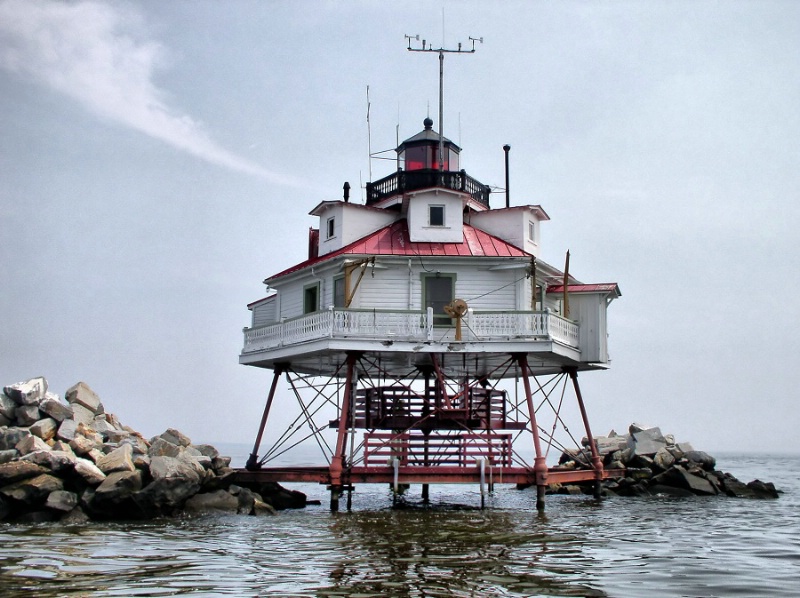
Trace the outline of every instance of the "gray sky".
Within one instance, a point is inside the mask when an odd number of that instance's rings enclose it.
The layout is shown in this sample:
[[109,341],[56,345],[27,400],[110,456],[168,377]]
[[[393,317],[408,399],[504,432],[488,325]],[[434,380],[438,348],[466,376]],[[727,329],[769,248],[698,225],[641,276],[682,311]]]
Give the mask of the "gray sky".
[[[263,296],[262,279],[304,259],[310,210],[321,200],[338,199],[345,179],[357,190],[369,177],[365,89],[370,86],[372,151],[394,148],[398,121],[401,140],[418,132],[428,111],[438,124],[438,62],[435,55],[407,53],[404,33],[452,46],[472,36],[485,38],[474,55],[446,57],[444,133],[463,147],[462,167],[485,184],[503,186],[503,144],[510,143],[512,204],[541,204],[553,220],[543,225],[543,259],[559,267],[568,248],[572,274],[586,282],[619,282],[624,296],[610,307],[611,370],[580,378],[595,433],[625,430],[632,421],[651,423],[704,450],[795,451],[792,439],[800,424],[794,367],[800,320],[796,232],[800,226],[800,2],[213,2],[65,2],[0,0],[0,385],[44,374],[59,395],[79,379],[87,382],[122,421],[150,436],[176,426],[197,441],[252,442],[272,372],[237,365],[249,302]],[[390,173],[393,163],[373,161],[374,180]]]

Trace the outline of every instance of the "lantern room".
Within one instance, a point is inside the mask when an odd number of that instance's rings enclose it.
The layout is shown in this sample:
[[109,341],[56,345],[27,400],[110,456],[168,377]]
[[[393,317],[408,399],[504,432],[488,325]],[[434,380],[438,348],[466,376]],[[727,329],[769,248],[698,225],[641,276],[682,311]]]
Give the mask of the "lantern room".
[[459,158],[460,148],[447,138],[442,137],[433,130],[433,120],[428,117],[423,121],[424,130],[400,144],[397,150],[399,163],[404,170],[409,171],[428,169],[439,170],[440,148],[443,155],[443,166],[442,171],[459,171]]

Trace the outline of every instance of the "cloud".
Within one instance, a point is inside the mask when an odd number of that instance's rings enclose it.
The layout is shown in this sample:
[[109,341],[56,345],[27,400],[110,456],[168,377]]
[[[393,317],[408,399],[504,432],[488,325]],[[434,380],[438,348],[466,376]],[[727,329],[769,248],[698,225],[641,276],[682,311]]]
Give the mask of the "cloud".
[[271,172],[256,164],[221,147],[210,137],[201,123],[169,106],[166,95],[153,81],[154,73],[166,66],[167,49],[155,40],[147,39],[141,17],[132,7],[116,4],[87,1],[65,3],[48,0],[6,0],[0,3],[0,67],[12,72],[29,76],[38,82],[75,100],[94,113],[145,134],[211,163],[280,184],[302,186],[290,177]]

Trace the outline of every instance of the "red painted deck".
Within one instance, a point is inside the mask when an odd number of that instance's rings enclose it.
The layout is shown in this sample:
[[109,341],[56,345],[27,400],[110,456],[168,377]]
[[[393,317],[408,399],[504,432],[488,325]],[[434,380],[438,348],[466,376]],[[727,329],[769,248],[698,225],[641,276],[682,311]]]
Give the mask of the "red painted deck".
[[[237,469],[234,476],[235,480],[241,482],[277,482],[281,483],[300,482],[329,485],[331,481],[328,466],[315,466],[311,467],[282,467],[266,468],[256,471]],[[429,484],[454,483],[481,484],[481,472],[477,466],[467,467],[450,467],[436,466],[430,467],[409,466],[398,468],[398,483]],[[394,482],[394,470],[390,465],[380,467],[354,467],[342,472],[342,485],[373,483],[389,484]],[[486,481],[491,473],[493,483],[526,484],[534,485],[536,481],[533,469],[521,467],[487,467],[485,471]],[[596,477],[595,470],[571,470],[550,468],[547,475],[547,484],[563,484],[595,481]],[[603,470],[603,479],[625,476],[625,470]]]

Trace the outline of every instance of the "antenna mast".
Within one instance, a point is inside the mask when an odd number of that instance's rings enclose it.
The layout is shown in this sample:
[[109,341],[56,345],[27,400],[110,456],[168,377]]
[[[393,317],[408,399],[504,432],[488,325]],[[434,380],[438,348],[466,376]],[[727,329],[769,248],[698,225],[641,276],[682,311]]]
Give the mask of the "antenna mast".
[[371,143],[370,111],[369,84],[366,87],[366,97],[367,103],[366,118],[368,133],[368,154],[369,176],[369,180],[372,181],[372,173],[371,162],[372,160]]
[[453,53],[458,54],[475,52],[475,41],[483,43],[483,37],[478,38],[468,37],[472,44],[471,49],[466,50],[462,48],[462,42],[458,43],[457,49],[447,49],[443,47],[435,48],[431,45],[428,45],[426,40],[422,40],[421,47],[412,47],[412,40],[419,42],[421,36],[417,35],[411,36],[405,34],[408,44],[407,51],[416,52],[433,52],[438,53],[439,57],[439,156],[438,163],[440,171],[443,171],[444,158],[443,145],[443,79],[444,57],[444,53]]

